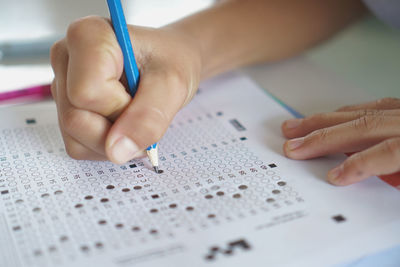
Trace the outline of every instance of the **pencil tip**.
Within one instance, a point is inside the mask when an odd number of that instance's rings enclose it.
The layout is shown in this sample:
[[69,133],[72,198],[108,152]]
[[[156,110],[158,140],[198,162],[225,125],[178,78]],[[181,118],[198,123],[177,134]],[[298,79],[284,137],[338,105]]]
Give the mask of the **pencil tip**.
[[155,172],[158,173],[159,173],[159,170],[158,166],[155,166],[153,167]]

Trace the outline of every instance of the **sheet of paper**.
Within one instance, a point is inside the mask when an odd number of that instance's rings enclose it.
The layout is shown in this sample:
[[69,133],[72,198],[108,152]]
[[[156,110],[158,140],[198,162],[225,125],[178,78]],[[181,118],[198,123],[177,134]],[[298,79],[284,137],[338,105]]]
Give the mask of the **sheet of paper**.
[[0,266],[172,266],[176,267],[199,266],[327,266],[351,260],[400,243],[400,192],[376,178],[348,187],[335,187],[325,182],[326,172],[340,162],[344,157],[334,157],[305,161],[291,161],[282,155],[281,148],[284,140],[280,132],[280,123],[291,115],[247,78],[232,73],[202,84],[194,100],[178,114],[159,144],[161,174],[154,173],[147,159],[135,160],[120,166],[107,162],[75,161],[67,156],[58,128],[54,104],[45,104],[7,108],[0,111]]

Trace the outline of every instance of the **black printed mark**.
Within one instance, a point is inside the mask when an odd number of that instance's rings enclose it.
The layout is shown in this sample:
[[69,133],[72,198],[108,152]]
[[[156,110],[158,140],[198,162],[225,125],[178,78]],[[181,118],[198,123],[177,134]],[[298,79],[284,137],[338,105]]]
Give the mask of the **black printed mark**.
[[238,188],[241,190],[246,190],[248,188],[247,185],[240,185]]
[[267,203],[271,203],[275,202],[275,199],[271,198],[267,198],[266,201]]
[[113,185],[108,185],[106,188],[106,189],[111,190],[115,188],[115,186]]
[[277,184],[280,186],[285,186],[286,184],[287,183],[283,181],[279,181]]
[[85,200],[89,200],[93,199],[93,196],[89,195],[88,195],[84,197]]
[[125,226],[121,223],[118,223],[114,226],[118,229],[121,229]]
[[127,193],[125,192],[128,192],[131,190],[129,188],[124,188],[120,191]]
[[332,219],[337,223],[341,223],[346,221],[347,220],[343,215],[339,214],[339,215],[332,216]]
[[159,169],[157,173],[160,174],[164,173],[164,171],[160,169]]
[[107,221],[105,220],[99,220],[98,223],[99,225],[103,225],[107,224]]
[[247,137],[240,137],[240,140],[243,141],[247,140]]
[[133,226],[131,230],[135,232],[139,232],[141,230],[140,227],[136,226],[134,226],[134,228]]
[[223,248],[216,246],[214,246],[210,247],[208,252],[205,257],[206,262],[207,261],[213,261],[217,259],[218,254],[222,254],[226,256],[231,256],[235,254],[235,252],[243,251],[247,251],[251,249],[251,247],[249,243],[244,239],[239,239],[226,244]]
[[96,242],[95,245],[96,248],[101,249],[104,247],[103,243],[101,242]]
[[41,210],[41,208],[40,207],[36,207],[31,210],[34,212],[40,212]]
[[279,190],[272,190],[272,193],[275,194],[279,194],[282,192]]
[[154,208],[150,210],[150,213],[157,213],[158,211],[159,210]]
[[190,206],[186,207],[186,210],[189,211],[193,211],[194,209],[194,207]]
[[105,203],[109,201],[109,199],[107,198],[102,198],[100,201],[100,202]]
[[135,164],[130,164],[129,167],[132,168],[136,168],[138,166]]
[[245,250],[249,250],[251,247],[248,242],[247,243],[244,239],[240,239],[240,240],[233,241],[229,243],[229,247],[234,248],[238,247],[239,248]]
[[79,204],[81,203],[77,204],[76,203],[75,208],[77,208],[78,209],[83,207],[83,204]]
[[143,188],[140,186],[134,186],[133,189],[135,190],[139,190]]
[[17,231],[21,230],[21,226],[15,226],[11,229],[13,229],[13,231]]
[[155,194],[151,196],[153,200],[154,199],[158,199],[159,197],[159,195],[157,194]]
[[237,193],[232,196],[232,197],[237,199],[241,198],[241,194]]
[[0,194],[4,195],[9,193],[9,191],[8,190],[4,190],[0,192],[2,193]]
[[36,124],[36,119],[32,118],[27,118],[26,120],[26,124]]
[[89,252],[89,247],[85,245],[84,245],[80,247],[81,251],[85,253]]
[[60,242],[64,242],[68,241],[69,238],[68,237],[64,235],[65,236],[60,236],[59,240],[60,238]]
[[274,163],[267,165],[271,168],[274,168],[278,166]]
[[224,114],[222,113],[224,112],[220,111],[215,114],[218,116],[222,116]]
[[174,204],[170,204],[169,207],[169,208],[174,209],[177,207],[177,204],[173,203]]
[[151,229],[150,232],[150,234],[154,234],[152,235],[158,234],[158,231],[155,229]]
[[237,131],[244,131],[247,129],[236,119],[231,119],[233,120],[229,120],[229,121]]

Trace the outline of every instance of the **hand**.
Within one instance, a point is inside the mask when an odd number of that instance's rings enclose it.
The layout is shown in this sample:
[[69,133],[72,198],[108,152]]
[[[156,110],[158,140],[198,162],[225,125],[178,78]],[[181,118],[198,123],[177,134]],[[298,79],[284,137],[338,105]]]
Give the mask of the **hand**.
[[283,134],[291,139],[284,144],[284,151],[287,156],[294,159],[307,159],[334,153],[343,153],[356,152],[328,173],[328,181],[336,185],[348,185],[375,175],[384,175],[394,173],[400,170],[400,99],[390,98],[385,98],[374,102],[340,108],[335,112],[315,115],[301,119],[286,120],[282,125]]
[[57,105],[59,124],[68,154],[75,159],[108,160],[121,164],[140,155],[145,148],[161,138],[178,110],[189,101],[195,93],[200,79],[201,62],[199,48],[194,40],[170,27],[159,29],[129,26],[136,59],[141,73],[139,88],[133,100],[127,92],[125,78],[123,72],[123,56],[109,20],[98,17],[87,17],[72,23],[69,27],[66,38],[56,43],[51,50],[51,62],[55,75],[52,85],[52,93]]

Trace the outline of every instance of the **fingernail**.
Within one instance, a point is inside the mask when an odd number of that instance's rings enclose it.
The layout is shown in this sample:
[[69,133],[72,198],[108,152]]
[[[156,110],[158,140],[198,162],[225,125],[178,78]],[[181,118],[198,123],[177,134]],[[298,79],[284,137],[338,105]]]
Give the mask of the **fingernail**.
[[139,152],[139,148],[138,147],[132,140],[124,136],[124,137],[119,138],[111,147],[111,155],[114,161],[119,164],[122,164],[133,158]]
[[341,176],[343,172],[343,166],[342,164],[337,167],[331,170],[328,174],[328,181],[332,183],[333,184],[338,184],[338,183],[341,178]]
[[288,119],[290,120],[286,120],[284,124],[285,126],[285,128],[289,129],[293,129],[297,127],[301,124],[302,120],[303,119]]
[[290,150],[294,150],[300,147],[304,142],[304,138],[297,138],[295,139],[289,140],[287,144],[288,149]]

